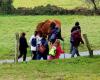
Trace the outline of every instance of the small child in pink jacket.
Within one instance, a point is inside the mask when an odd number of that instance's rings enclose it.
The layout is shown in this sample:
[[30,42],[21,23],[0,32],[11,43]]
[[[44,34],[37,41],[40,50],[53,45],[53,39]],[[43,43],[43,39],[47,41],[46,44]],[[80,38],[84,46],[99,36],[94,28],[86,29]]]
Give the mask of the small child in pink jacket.
[[61,41],[57,39],[54,44],[56,48],[56,51],[54,56],[50,55],[49,58],[50,60],[55,59],[59,59],[61,53],[64,53],[64,50],[62,50],[60,42]]

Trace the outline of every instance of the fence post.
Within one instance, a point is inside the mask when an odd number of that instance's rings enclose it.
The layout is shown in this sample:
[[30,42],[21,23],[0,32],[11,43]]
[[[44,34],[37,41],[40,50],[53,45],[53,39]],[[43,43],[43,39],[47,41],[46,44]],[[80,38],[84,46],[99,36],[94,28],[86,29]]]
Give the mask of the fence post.
[[93,58],[93,50],[91,49],[89,41],[86,34],[83,34],[84,39],[89,52],[91,58],[92,56]]
[[19,62],[18,61],[18,57],[19,49],[19,33],[15,33],[16,38],[15,43],[15,63]]

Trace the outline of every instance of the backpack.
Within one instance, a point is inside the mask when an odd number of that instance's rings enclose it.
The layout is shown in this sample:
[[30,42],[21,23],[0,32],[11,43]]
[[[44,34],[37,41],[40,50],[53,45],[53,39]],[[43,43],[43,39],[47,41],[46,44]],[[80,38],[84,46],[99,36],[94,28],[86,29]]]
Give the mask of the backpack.
[[36,47],[36,38],[32,38],[31,43],[32,46],[35,47]]

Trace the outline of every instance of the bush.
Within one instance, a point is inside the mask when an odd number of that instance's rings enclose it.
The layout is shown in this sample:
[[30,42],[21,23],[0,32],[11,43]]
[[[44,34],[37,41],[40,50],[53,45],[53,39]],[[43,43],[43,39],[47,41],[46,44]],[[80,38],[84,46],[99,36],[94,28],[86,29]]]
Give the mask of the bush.
[[[89,10],[86,8],[80,7],[74,8],[76,9],[68,10],[60,7],[56,7],[58,6],[47,4],[49,5],[43,6],[39,6],[32,8],[34,9],[30,8],[21,7],[17,9],[16,8],[15,14],[26,15],[60,15],[73,14],[87,15],[94,15],[94,11],[93,10]],[[98,12],[100,12],[99,10]],[[96,12],[96,14],[97,14],[97,13]]]
[[[9,2],[2,2],[0,10],[0,12],[3,11],[3,13],[10,14],[11,13],[21,15],[61,15],[72,14],[70,15],[74,14],[87,15],[94,15],[94,13],[100,15],[100,8],[98,11],[94,12],[94,10],[89,10],[86,8],[80,7],[74,8],[76,9],[68,10],[60,7],[54,6],[56,5],[51,5],[49,4],[45,6],[39,6],[32,8],[18,7],[20,8],[15,9],[12,5],[12,0],[7,0]],[[4,1],[6,0],[4,0],[2,0]]]
[[20,7],[15,10],[15,14],[26,15],[32,15],[32,13],[33,13],[31,8]]
[[68,11],[60,7],[59,7],[52,5],[48,4],[47,6],[39,6],[35,7],[32,9],[33,8],[28,8],[22,7],[18,8],[15,10],[15,14],[28,15],[55,15],[66,14]]
[[51,15],[64,14],[65,12],[66,11],[62,8],[52,5],[48,4],[47,6],[41,6],[35,7],[32,9],[32,13],[36,15]]
[[12,4],[13,1],[11,0],[0,0],[0,11],[5,14],[9,14],[13,13],[14,9],[13,5]]

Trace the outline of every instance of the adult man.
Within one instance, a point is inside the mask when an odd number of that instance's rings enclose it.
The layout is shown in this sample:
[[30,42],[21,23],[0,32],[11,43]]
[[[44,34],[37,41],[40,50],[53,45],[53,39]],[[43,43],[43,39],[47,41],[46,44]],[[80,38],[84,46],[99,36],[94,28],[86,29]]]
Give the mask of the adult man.
[[80,41],[83,45],[84,43],[81,36],[80,30],[75,30],[77,31],[73,31],[71,34],[71,38],[72,36],[73,40],[71,44],[72,44],[72,48],[71,55],[72,53],[71,57],[74,57],[75,53],[77,56],[81,56],[79,54],[78,47],[80,43]]
[[[75,26],[72,27],[71,32],[72,35],[72,31],[73,32],[77,30],[79,30],[81,34],[81,28],[79,22],[75,22]],[[71,35],[70,39],[70,55],[72,52],[73,46],[72,41],[73,43],[73,39]]]

